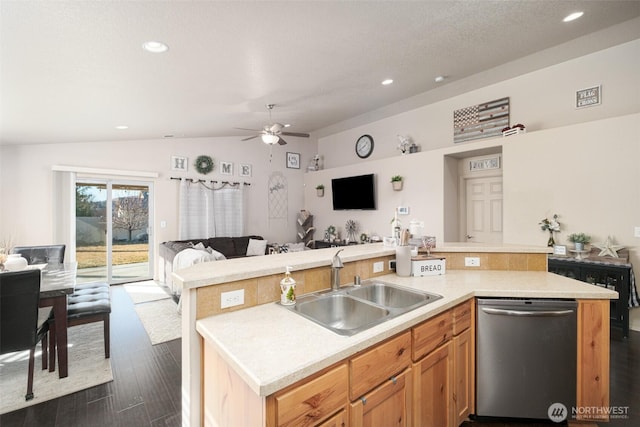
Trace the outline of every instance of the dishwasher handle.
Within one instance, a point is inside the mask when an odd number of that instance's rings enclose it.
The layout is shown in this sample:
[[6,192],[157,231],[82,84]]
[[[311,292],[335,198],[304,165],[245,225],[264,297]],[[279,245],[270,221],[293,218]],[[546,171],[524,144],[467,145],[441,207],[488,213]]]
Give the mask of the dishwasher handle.
[[568,310],[551,310],[537,311],[505,309],[500,309],[484,307],[483,306],[482,311],[488,314],[499,315],[511,316],[524,317],[546,317],[563,316],[572,314],[576,311],[572,309]]

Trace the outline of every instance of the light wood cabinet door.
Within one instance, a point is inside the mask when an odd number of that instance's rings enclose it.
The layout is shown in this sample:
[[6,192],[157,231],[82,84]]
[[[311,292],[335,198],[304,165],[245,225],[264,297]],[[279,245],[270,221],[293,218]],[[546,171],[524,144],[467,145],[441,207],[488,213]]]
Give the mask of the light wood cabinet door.
[[452,343],[449,341],[418,362],[413,364],[413,425],[421,427],[444,427],[452,425],[451,392],[452,353],[451,349]]
[[348,421],[347,410],[343,409],[336,414],[320,424],[316,427],[348,427]]
[[473,388],[473,355],[471,333],[471,329],[466,329],[465,331],[454,337],[452,341],[453,353],[453,412],[453,426],[457,427],[469,416],[471,409],[471,405]]
[[394,377],[352,403],[350,413],[351,427],[376,427],[380,426],[389,427],[398,427],[411,426],[411,410],[412,400],[411,395],[412,385],[411,387],[412,379],[411,369],[409,368],[396,377]]

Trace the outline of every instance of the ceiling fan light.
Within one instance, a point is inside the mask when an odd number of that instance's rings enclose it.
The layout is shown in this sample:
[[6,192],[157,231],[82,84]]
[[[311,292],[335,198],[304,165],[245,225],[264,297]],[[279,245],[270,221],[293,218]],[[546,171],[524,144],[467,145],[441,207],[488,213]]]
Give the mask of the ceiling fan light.
[[279,138],[279,136],[278,135],[270,134],[263,134],[261,137],[262,141],[267,144],[275,144],[278,142]]

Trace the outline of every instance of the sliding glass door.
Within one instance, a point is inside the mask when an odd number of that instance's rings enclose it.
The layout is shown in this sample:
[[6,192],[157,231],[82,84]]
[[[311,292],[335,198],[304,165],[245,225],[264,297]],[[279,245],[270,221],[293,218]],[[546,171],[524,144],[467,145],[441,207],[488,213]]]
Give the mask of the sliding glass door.
[[98,281],[105,281],[111,284],[151,279],[153,275],[152,266],[152,246],[150,242],[151,229],[152,183],[109,180],[102,181],[96,180],[76,179],[76,205],[75,214],[76,236],[76,260],[78,264],[77,278],[79,283]]

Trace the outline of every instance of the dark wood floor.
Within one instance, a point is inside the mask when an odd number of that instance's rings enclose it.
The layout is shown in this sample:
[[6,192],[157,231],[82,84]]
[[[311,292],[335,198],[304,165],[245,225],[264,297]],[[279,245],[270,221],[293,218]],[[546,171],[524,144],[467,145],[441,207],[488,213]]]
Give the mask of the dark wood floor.
[[112,286],[111,343],[111,362],[114,378],[112,382],[0,416],[0,427],[80,427],[91,426],[156,427],[165,426],[172,427],[181,425],[181,340],[176,340],[152,346],[146,333],[134,309],[133,303],[122,286]]
[[[132,303],[122,286],[112,286],[111,357],[114,381],[106,384],[0,416],[0,427],[99,427],[108,426],[141,427],[180,426],[181,420],[180,408],[181,402],[181,339],[153,346],[136,314]],[[611,406],[629,406],[629,419],[615,420],[601,426],[616,427],[640,427],[640,332],[631,331],[630,338],[626,340],[611,340]],[[467,422],[464,427],[534,427],[539,424]]]

